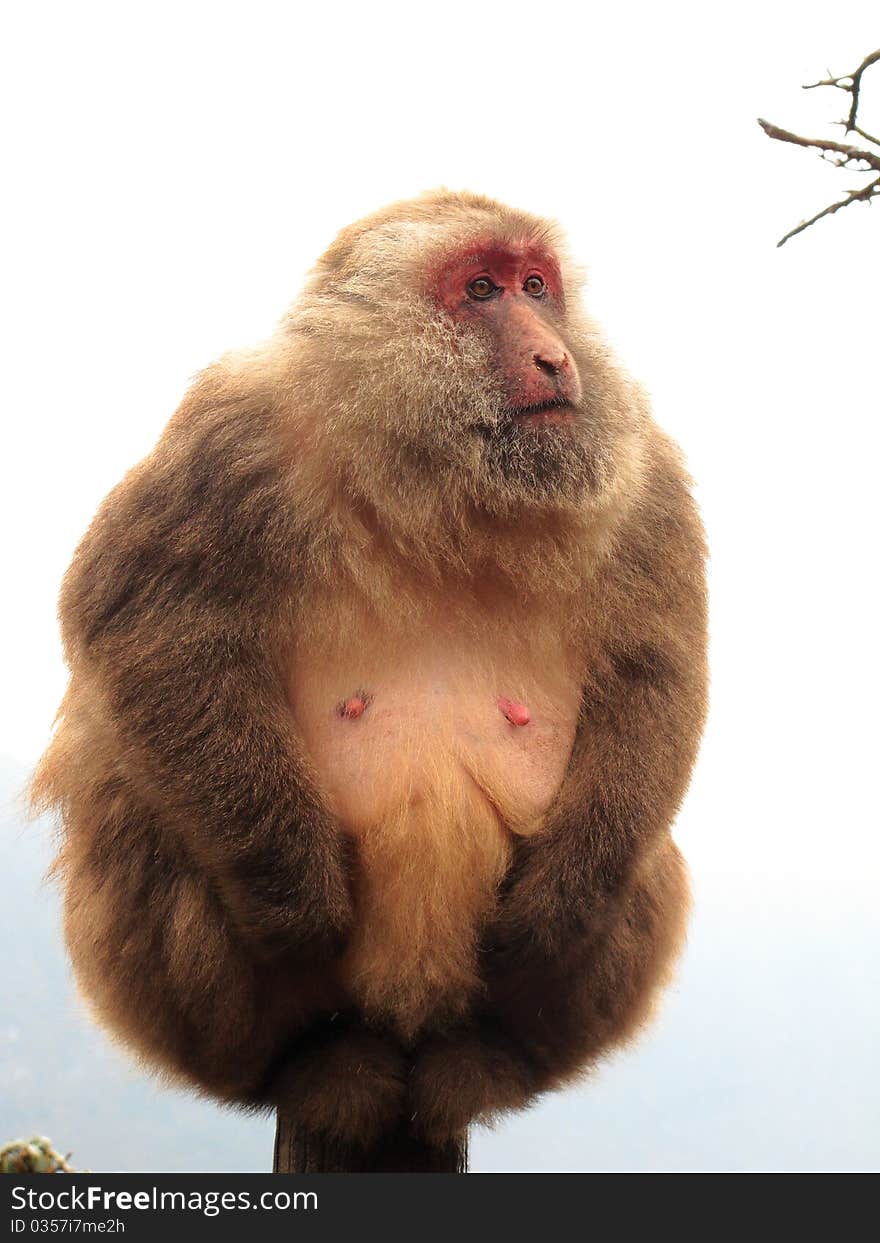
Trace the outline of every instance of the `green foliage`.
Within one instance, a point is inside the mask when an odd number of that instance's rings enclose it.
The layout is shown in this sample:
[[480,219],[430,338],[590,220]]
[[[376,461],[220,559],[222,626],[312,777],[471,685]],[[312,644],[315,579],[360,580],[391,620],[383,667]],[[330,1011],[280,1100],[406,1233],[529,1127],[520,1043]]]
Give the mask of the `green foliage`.
[[66,1158],[61,1156],[54,1148],[50,1140],[44,1137],[35,1136],[28,1141],[16,1140],[0,1148],[0,1173],[7,1174],[52,1173],[67,1173],[74,1172]]

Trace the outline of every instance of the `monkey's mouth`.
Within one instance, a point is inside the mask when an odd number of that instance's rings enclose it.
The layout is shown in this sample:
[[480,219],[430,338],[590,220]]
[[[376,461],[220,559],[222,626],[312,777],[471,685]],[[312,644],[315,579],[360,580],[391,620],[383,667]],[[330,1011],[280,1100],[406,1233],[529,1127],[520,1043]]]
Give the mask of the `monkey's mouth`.
[[575,408],[567,398],[559,397],[551,400],[522,407],[508,409],[505,414],[517,424],[535,428],[550,426],[567,426],[575,421]]
[[507,439],[515,429],[522,427],[537,430],[553,427],[569,427],[575,423],[577,416],[577,407],[569,400],[560,396],[543,402],[517,407],[505,407],[500,413],[500,420],[496,423],[474,423],[471,429],[485,440]]

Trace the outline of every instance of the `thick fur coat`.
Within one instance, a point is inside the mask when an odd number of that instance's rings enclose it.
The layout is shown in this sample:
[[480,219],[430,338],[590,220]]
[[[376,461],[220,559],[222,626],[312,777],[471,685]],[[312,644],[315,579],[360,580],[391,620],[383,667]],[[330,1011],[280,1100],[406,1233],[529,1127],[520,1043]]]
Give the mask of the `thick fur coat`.
[[[387,209],[345,230],[318,263],[296,305],[265,347],[225,358],[198,378],[154,450],[104,501],[65,578],[59,609],[70,679],[54,737],[34,779],[34,804],[58,811],[64,831],[55,870],[64,890],[66,938],[79,982],[100,1020],[152,1068],[230,1102],[292,1109],[305,1130],[364,1145],[404,1117],[437,1142],[571,1079],[639,1030],[680,948],[688,904],[686,872],[669,830],[687,785],[705,714],[706,630],[702,532],[678,451],[652,422],[641,393],[616,365],[580,306],[580,281],[551,225],[478,196],[441,191]],[[491,336],[448,315],[432,292],[448,255],[528,243],[553,254],[560,288],[538,311],[561,337],[581,380],[572,427],[527,430],[511,418]],[[495,692],[530,705],[532,719],[522,729],[494,709]]]

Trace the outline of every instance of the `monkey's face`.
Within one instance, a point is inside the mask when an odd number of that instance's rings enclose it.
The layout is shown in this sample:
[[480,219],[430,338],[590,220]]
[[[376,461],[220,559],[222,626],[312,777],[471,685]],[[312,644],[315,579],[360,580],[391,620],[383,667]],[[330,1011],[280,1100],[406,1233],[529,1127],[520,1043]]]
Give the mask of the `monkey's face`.
[[465,331],[479,331],[491,342],[493,372],[499,380],[505,398],[504,415],[516,426],[532,429],[573,426],[582,391],[578,369],[564,341],[564,297],[558,261],[552,251],[532,241],[505,245],[489,240],[447,260],[432,282],[439,302]]
[[430,273],[427,289],[463,336],[476,336],[488,349],[488,369],[478,384],[490,402],[476,401],[467,412],[466,430],[481,436],[487,480],[548,498],[558,492],[577,493],[588,483],[589,456],[583,433],[582,386],[578,365],[566,340],[566,305],[560,264],[551,246],[533,237],[512,240],[489,237],[477,240],[446,257],[437,271]]
[[607,397],[620,389],[593,329],[574,307],[578,289],[565,287],[571,271],[546,223],[478,197],[440,193],[393,207],[343,232],[318,265],[306,296],[289,322],[306,336],[315,392],[331,398],[323,428],[325,457],[338,465],[345,489],[381,508],[418,504],[425,516],[451,515],[465,523],[470,513],[506,521],[556,508],[578,509],[594,501],[612,477],[622,403]]

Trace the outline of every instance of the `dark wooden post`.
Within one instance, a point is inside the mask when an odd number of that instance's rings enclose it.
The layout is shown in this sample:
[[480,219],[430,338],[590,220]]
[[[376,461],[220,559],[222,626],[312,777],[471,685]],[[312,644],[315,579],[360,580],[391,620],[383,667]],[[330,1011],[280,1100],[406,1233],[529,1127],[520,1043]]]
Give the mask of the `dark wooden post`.
[[415,1135],[407,1124],[402,1124],[397,1130],[369,1149],[352,1148],[309,1135],[298,1129],[294,1117],[280,1109],[277,1115],[273,1173],[374,1173],[397,1172],[434,1173],[467,1173],[468,1159],[467,1133],[441,1146],[430,1145]]

